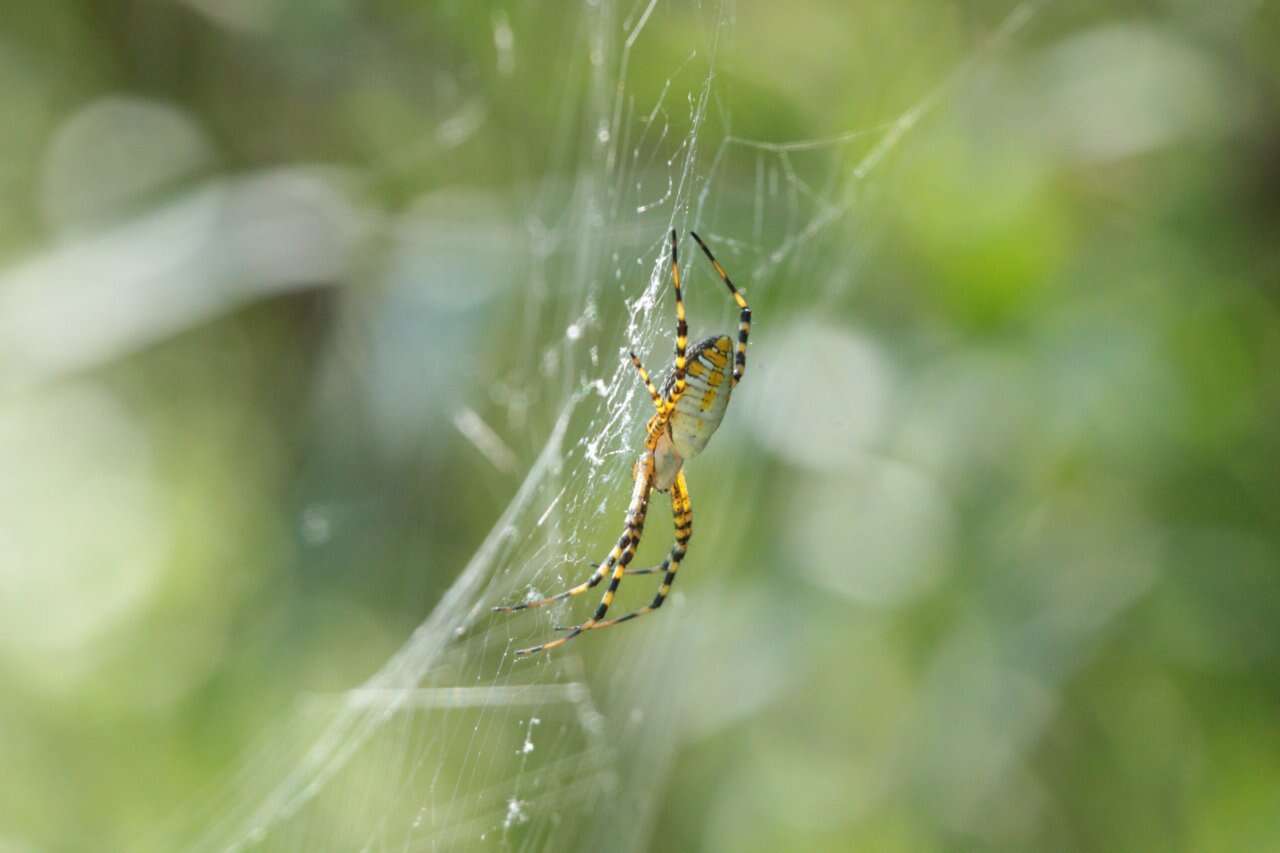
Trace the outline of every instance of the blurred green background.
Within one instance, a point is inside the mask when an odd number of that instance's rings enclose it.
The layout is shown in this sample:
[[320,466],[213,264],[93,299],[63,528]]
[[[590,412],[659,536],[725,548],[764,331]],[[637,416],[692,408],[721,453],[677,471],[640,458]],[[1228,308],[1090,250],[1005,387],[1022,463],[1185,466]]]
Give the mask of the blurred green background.
[[[1272,3],[751,2],[158,0],[6,3],[0,39],[0,851],[220,848],[239,838],[262,849],[600,849],[711,850],[1280,850],[1280,19]],[[632,346],[665,371],[672,328],[662,237],[671,225],[706,235],[756,309],[749,370],[714,444],[687,468],[697,530],[671,607],[640,623],[581,639],[552,658],[517,663],[502,651],[543,639],[563,617],[492,619],[488,606],[572,583],[617,535],[647,403],[619,356]],[[288,778],[313,732],[300,705],[358,687],[399,650],[473,557],[535,463],[570,399],[600,381],[575,407],[555,458],[459,611],[459,635],[422,684],[479,690],[469,709],[397,716],[336,775],[334,800],[296,813],[261,794]],[[502,689],[543,684],[587,691],[592,711],[579,728],[506,703]],[[686,239],[693,337],[733,327],[733,311]],[[665,498],[656,498],[641,562],[658,561],[669,541]],[[557,762],[571,778],[601,762],[608,785],[538,790]],[[265,834],[243,838],[240,816],[264,802]],[[652,594],[640,578],[623,587],[628,606]],[[582,731],[609,742],[600,755],[579,747]]]

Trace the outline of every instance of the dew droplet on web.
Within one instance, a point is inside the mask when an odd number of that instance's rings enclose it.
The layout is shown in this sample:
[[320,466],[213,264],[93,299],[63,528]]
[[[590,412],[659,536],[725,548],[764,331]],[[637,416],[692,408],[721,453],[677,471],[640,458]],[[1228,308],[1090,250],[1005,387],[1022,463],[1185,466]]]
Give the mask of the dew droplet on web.
[[509,828],[514,825],[524,823],[528,820],[528,816],[524,809],[524,803],[520,800],[513,797],[507,801],[507,812],[503,824],[504,828]]

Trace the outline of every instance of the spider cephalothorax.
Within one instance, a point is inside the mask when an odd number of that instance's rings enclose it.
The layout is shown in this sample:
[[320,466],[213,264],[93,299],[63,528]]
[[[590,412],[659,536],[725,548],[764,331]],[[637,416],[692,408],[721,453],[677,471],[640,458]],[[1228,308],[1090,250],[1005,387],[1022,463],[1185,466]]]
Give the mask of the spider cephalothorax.
[[[744,375],[751,314],[747,301],[698,235],[691,232],[740,309],[736,354],[729,335],[713,335],[688,348],[687,329],[677,252],[677,235],[671,230],[671,261],[677,320],[674,366],[659,392],[635,353],[629,355],[657,410],[647,423],[644,449],[633,469],[634,486],[624,532],[617,543],[586,581],[557,595],[495,610],[509,612],[543,606],[581,594],[610,576],[610,583],[594,616],[554,640],[516,652],[522,655],[557,648],[582,633],[634,619],[661,607],[670,591],[692,533],[692,511],[683,469],[684,462],[701,452],[722,421],[733,389]],[[670,492],[675,526],[675,542],[667,559],[661,565],[644,569],[628,568],[641,539],[651,491]],[[651,604],[614,619],[604,619],[624,575],[648,574],[662,571],[665,575]]]

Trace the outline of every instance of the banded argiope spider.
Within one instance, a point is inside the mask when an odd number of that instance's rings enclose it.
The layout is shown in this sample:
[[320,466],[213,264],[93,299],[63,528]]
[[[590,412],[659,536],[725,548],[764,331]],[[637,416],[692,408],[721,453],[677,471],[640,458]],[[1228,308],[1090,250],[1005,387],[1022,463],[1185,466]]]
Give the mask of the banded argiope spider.
[[[662,607],[669,593],[692,534],[692,511],[682,464],[703,450],[724,417],[732,391],[744,375],[751,314],[748,302],[699,236],[691,232],[740,309],[737,347],[730,370],[732,343],[728,335],[712,335],[695,344],[687,353],[687,328],[677,253],[677,237],[674,229],[670,233],[672,277],[677,319],[674,367],[659,391],[634,352],[629,355],[657,410],[648,421],[643,452],[633,468],[634,489],[625,521],[625,530],[609,554],[587,580],[556,595],[511,606],[494,607],[495,611],[508,613],[555,603],[588,591],[609,575],[611,580],[594,615],[559,638],[515,652],[522,656],[557,648],[586,631],[602,629],[643,616]],[[651,491],[670,492],[676,539],[667,558],[659,566],[643,569],[628,569],[642,536]],[[605,619],[623,576],[656,573],[665,573],[651,604],[614,619]]]

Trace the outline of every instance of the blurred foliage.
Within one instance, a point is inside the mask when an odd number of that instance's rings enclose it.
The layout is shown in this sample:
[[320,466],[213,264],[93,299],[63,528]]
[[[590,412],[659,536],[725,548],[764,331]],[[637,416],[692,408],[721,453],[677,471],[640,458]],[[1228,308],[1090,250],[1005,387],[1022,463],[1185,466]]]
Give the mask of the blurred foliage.
[[[755,307],[751,369],[717,442],[689,472],[699,527],[680,591],[728,613],[679,670],[710,697],[673,735],[682,745],[653,803],[653,850],[1279,850],[1280,704],[1280,370],[1280,21],[1272,3],[1048,3],[998,47],[989,41],[1014,5],[994,2],[658,3],[626,68],[627,115],[669,97],[671,135],[648,138],[642,196],[661,198],[715,32],[713,119],[700,130],[700,177],[724,138],[805,144],[788,153],[731,145],[711,187],[706,226]],[[613,368],[549,360],[582,296],[568,288],[579,240],[610,240],[615,268],[584,335],[606,363],[623,344],[623,306],[673,213],[668,206],[618,217],[621,228],[574,235],[546,213],[584,204],[576,177],[602,167],[580,104],[612,104],[613,91],[592,91],[587,20],[610,12],[603,61],[616,69],[623,37],[647,4],[260,0],[9,1],[0,28],[0,612],[0,850],[132,849],[203,797],[304,694],[353,688],[392,654],[435,605],[513,495],[569,391]],[[485,454],[457,423],[471,410],[513,453],[513,467]],[[850,179],[894,120],[915,122],[867,179]],[[691,286],[695,333],[722,306]]]

